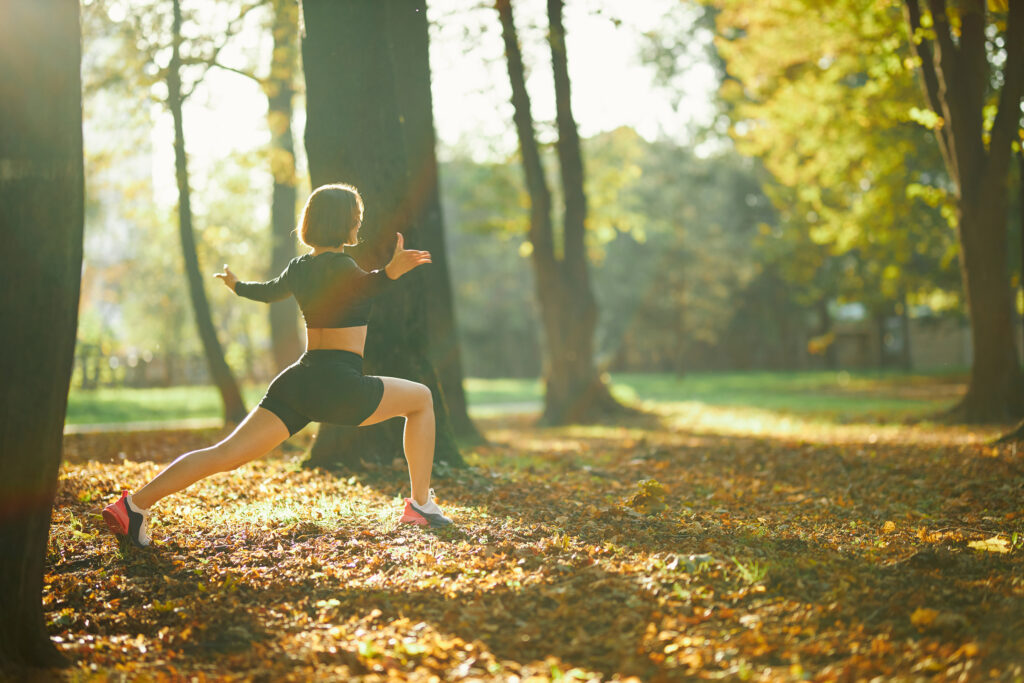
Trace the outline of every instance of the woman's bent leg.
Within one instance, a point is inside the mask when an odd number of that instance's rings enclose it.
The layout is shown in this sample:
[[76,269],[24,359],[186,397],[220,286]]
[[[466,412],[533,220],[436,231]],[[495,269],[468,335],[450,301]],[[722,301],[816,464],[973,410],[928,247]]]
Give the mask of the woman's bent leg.
[[384,383],[384,392],[380,403],[376,409],[360,426],[371,425],[395,417],[404,416],[406,420],[404,432],[404,448],[410,474],[412,498],[419,504],[425,504],[428,500],[435,442],[435,421],[431,390],[422,384],[399,378],[381,377]]
[[213,446],[184,454],[178,458],[132,496],[132,502],[136,507],[147,509],[166,496],[180,491],[198,480],[219,472],[229,471],[266,454],[289,437],[289,433],[283,422],[273,413],[257,406],[227,438]]

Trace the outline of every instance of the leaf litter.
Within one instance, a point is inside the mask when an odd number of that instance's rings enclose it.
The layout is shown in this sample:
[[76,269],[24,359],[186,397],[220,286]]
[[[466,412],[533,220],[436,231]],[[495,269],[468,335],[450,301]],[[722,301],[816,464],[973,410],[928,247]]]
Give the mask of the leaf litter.
[[521,418],[496,418],[482,423],[492,442],[467,454],[469,469],[437,473],[435,485],[458,528],[432,532],[395,523],[408,484],[401,471],[387,467],[351,476],[301,468],[302,443],[161,501],[154,513],[154,548],[121,547],[107,532],[98,511],[125,486],[138,486],[182,451],[212,442],[217,432],[167,432],[144,435],[79,435],[69,438],[53,517],[44,600],[51,635],[74,664],[66,676],[75,680],[133,677],[210,680],[842,680],[933,677],[944,680],[1019,680],[1024,673],[1024,465],[1014,449],[995,448],[965,429],[925,426],[803,425],[763,420],[750,432],[720,413],[701,415],[692,405],[670,405],[618,425],[538,428]]

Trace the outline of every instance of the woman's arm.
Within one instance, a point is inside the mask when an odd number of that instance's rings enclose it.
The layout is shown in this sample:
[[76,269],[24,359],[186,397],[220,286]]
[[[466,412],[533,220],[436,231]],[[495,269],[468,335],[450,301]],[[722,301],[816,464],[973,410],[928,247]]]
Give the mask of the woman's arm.
[[404,250],[404,239],[402,233],[397,233],[396,247],[391,260],[384,268],[375,270],[368,273],[362,270],[353,262],[360,276],[355,287],[355,292],[359,295],[370,297],[375,296],[389,287],[391,283],[418,266],[422,264],[431,262],[430,253],[424,250]]
[[238,295],[253,300],[267,303],[287,298],[291,293],[286,282],[287,267],[276,279],[265,282],[241,282],[225,263],[223,272],[214,275]]

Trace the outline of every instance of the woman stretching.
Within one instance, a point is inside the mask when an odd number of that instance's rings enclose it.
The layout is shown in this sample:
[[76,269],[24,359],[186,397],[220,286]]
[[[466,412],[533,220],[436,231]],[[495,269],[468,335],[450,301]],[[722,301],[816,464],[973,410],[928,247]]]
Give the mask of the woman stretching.
[[312,193],[303,210],[299,238],[311,251],[292,260],[279,277],[267,282],[240,282],[227,266],[217,276],[239,296],[267,303],[294,295],[306,321],[307,351],[273,380],[261,402],[228,437],[214,446],[182,455],[133,495],[125,491],[120,499],[103,509],[103,518],[112,532],[142,546],[149,545],[148,524],[150,507],[157,501],[215,473],[229,471],[267,453],[312,421],[365,427],[397,416],[405,416],[404,449],[410,473],[411,492],[399,521],[421,525],[444,526],[451,523],[436,504],[430,484],[435,438],[435,424],[431,391],[424,385],[404,379],[362,375],[362,359],[372,298],[404,274],[431,260],[429,252],[403,249],[404,239],[399,232],[395,252],[386,267],[366,274],[343,249],[356,244],[363,215],[363,202],[357,190],[346,184],[324,185]]

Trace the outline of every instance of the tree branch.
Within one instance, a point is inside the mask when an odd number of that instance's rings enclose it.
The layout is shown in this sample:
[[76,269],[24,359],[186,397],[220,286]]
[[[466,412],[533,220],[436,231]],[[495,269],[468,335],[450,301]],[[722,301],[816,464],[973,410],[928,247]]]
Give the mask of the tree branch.
[[1004,167],[1008,170],[1011,144],[1018,135],[1018,131],[1021,124],[1021,100],[1024,95],[1024,2],[1010,2],[1008,25],[1006,35],[1006,59],[1003,74],[1003,85],[990,139],[990,164],[998,171]]
[[933,112],[943,118],[943,126],[935,131],[942,156],[951,175],[956,178],[956,161],[952,154],[950,131],[950,122],[946,119],[940,93],[940,88],[931,41],[918,33],[922,30],[919,0],[904,0],[905,12],[910,29],[910,38],[911,46],[921,63],[922,89]]
[[192,63],[200,63],[205,64],[209,67],[215,67],[247,78],[258,84],[261,88],[266,86],[267,80],[259,77],[254,74],[244,70],[229,66],[217,61],[198,60]]
[[950,97],[957,97],[960,93],[952,91],[958,84],[951,86],[951,82],[956,83],[957,62],[959,55],[957,48],[952,38],[952,33],[948,18],[945,0],[927,0],[932,19],[932,24],[935,37],[937,69],[940,77],[940,87],[945,86]]
[[[205,58],[191,58],[187,60],[182,60],[181,64],[204,64],[208,67],[215,66],[234,71],[243,75],[249,75],[224,66],[217,62],[220,52],[238,32],[241,24],[250,12],[267,4],[271,0],[256,0],[250,4],[244,6],[237,16],[230,20],[224,34],[223,40],[219,44],[215,44],[210,55]],[[207,68],[190,86],[187,90],[183,89],[182,96],[183,101],[193,94],[195,90],[204,78],[209,69]]]
[[531,201],[530,238],[533,249],[533,258],[551,267],[555,260],[553,230],[551,215],[551,195],[544,172],[535,135],[529,95],[525,85],[524,68],[510,0],[496,0],[495,4],[501,23],[508,70],[512,92],[513,116],[520,145],[526,182]]
[[934,60],[939,88],[939,97],[942,107],[941,113],[946,120],[946,125],[950,128],[949,135],[952,156],[960,162],[957,146],[961,139],[963,121],[958,107],[963,100],[962,86],[963,80],[959,53],[952,38],[951,28],[948,19],[945,0],[927,0],[932,20],[933,31],[935,35],[934,50]]
[[985,29],[986,21],[986,0],[960,0],[961,33],[957,64],[956,83],[958,101],[949,103],[950,108],[958,108],[956,115],[963,119],[957,132],[958,141],[965,144],[964,150],[973,150],[984,154],[985,147],[983,140],[985,99],[989,87],[990,69],[986,47]]

